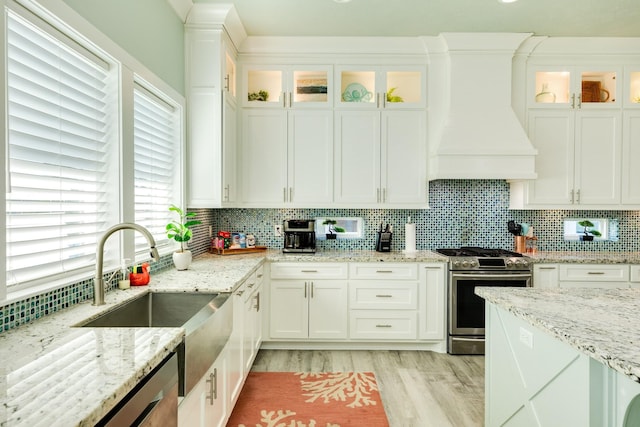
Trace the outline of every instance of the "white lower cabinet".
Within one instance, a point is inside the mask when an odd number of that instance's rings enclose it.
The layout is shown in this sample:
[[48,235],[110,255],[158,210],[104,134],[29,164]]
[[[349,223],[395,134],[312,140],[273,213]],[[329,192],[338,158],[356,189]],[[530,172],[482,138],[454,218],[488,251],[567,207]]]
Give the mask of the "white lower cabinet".
[[269,302],[269,337],[273,339],[317,339],[338,340],[347,339],[347,263],[271,263]]
[[347,339],[347,282],[342,280],[297,280],[272,280],[270,290],[270,338],[301,339],[307,338],[322,339]]
[[262,267],[249,278],[246,281],[246,291],[243,295],[243,328],[244,334],[242,358],[245,373],[248,373],[257,354],[262,337],[261,306],[261,296],[263,280],[263,272]]
[[635,264],[629,266],[630,270],[630,279],[631,287],[634,288],[640,288],[640,265],[635,265]]
[[246,280],[245,283],[241,284],[234,292],[231,298],[233,299],[233,330],[227,345],[228,351],[228,356],[229,402],[235,402],[241,390],[245,371],[243,354],[244,336],[244,298],[243,296],[246,292]]
[[625,264],[559,264],[559,287],[564,288],[588,287],[595,288],[626,288],[630,287],[629,265]]
[[228,341],[223,350],[206,374],[182,401],[179,407],[179,425],[186,427],[208,427],[225,426],[239,395],[262,341],[262,314],[260,304],[264,271],[264,266],[261,266],[238,286],[227,302],[233,304],[233,329]]
[[442,263],[426,263],[408,262],[386,263],[374,262],[314,263],[278,262],[271,264],[271,280],[269,286],[268,341],[330,342],[357,346],[396,341],[408,345],[430,341],[436,351],[445,351],[436,343],[444,342],[445,332],[446,265]]
[[445,327],[446,323],[446,306],[447,272],[446,264],[442,263],[426,263],[419,265],[419,285],[418,294],[419,298],[418,309],[418,339],[423,340],[444,340],[446,332]]
[[377,264],[371,263],[351,263],[350,267],[349,294],[349,302],[350,339],[379,340],[416,340],[418,328],[418,265],[414,263]]
[[208,370],[206,374],[182,401],[180,404],[178,414],[178,422],[179,426],[190,427],[224,427],[230,414],[230,408],[227,398],[227,375],[228,371],[227,362],[228,361],[227,354],[228,347],[226,347]]
[[559,268],[557,264],[534,264],[533,269],[533,287],[538,288],[555,288],[559,287]]

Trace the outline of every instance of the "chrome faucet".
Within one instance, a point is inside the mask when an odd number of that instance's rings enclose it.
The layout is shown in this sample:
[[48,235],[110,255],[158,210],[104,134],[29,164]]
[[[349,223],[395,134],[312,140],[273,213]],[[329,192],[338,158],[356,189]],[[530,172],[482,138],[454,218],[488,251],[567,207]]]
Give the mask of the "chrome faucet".
[[94,288],[93,305],[105,305],[104,298],[105,292],[103,274],[103,262],[104,248],[106,241],[110,235],[117,231],[127,229],[136,230],[145,236],[150,246],[150,255],[155,261],[159,261],[160,257],[156,248],[156,244],[154,239],[150,232],[145,228],[139,225],[132,223],[121,223],[111,227],[105,232],[98,245],[96,256],[96,274],[94,280]]

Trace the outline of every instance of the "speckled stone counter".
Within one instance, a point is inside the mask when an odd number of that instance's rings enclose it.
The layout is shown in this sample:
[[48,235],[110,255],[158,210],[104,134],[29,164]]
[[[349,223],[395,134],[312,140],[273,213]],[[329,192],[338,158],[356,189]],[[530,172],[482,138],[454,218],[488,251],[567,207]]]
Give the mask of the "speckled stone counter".
[[380,262],[446,262],[448,258],[430,250],[424,250],[408,253],[401,251],[381,252],[361,250],[357,251],[319,251],[314,254],[306,254],[284,253],[280,250],[270,250],[266,255],[268,260],[274,262]]
[[106,292],[105,306],[95,307],[86,302],[0,334],[0,426],[93,426],[146,375],[177,347],[184,337],[184,330],[180,328],[78,328],[73,326],[94,318],[117,305],[146,292],[230,292],[266,261],[317,262],[445,262],[446,258],[430,250],[407,254],[400,252],[381,253],[373,251],[320,251],[311,255],[283,254],[281,250],[272,249],[263,253],[225,256],[207,254],[197,257],[187,271],[170,270],[152,275],[150,285]]
[[475,292],[489,302],[502,308],[609,367],[627,376],[634,381],[640,382],[640,289],[549,289],[490,287],[478,287]]
[[535,254],[525,254],[537,263],[572,263],[595,264],[614,264],[618,263],[627,264],[640,264],[640,252],[588,252],[584,251],[578,252],[559,251],[555,252],[539,252]]
[[247,255],[228,257],[207,255],[197,258],[188,271],[169,270],[152,276],[150,285],[107,292],[104,306],[96,307],[86,302],[43,318],[0,335],[0,426],[92,426],[101,419],[146,375],[152,370],[182,342],[185,331],[181,328],[77,328],[72,326],[98,316],[118,304],[146,292],[179,291],[229,291],[265,261],[265,256]]

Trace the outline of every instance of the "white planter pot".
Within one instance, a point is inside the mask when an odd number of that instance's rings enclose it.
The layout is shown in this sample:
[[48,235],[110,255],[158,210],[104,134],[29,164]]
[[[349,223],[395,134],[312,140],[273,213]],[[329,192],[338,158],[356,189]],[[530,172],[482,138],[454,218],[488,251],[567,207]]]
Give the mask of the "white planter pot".
[[192,253],[188,250],[181,252],[174,252],[172,257],[175,266],[177,270],[187,270],[192,262]]

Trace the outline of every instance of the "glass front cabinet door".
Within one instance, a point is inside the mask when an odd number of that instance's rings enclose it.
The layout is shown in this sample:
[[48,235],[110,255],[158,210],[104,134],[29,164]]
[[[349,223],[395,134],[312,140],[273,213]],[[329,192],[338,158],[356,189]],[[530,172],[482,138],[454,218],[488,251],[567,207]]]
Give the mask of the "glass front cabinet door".
[[332,84],[333,72],[331,66],[306,65],[302,66],[264,66],[244,65],[243,86],[245,93],[243,104],[248,107],[267,108],[329,108],[333,106],[332,91]]
[[425,68],[421,66],[393,67],[342,66],[336,69],[336,78],[337,82],[335,95],[337,108],[374,109],[393,109],[424,108],[426,104],[426,89]]
[[624,104],[629,107],[640,108],[640,65],[635,66],[630,66],[625,68],[625,72],[626,80],[627,84],[625,88],[625,95]]
[[534,67],[530,72],[530,89],[528,97],[530,107],[549,108],[568,108],[572,109],[595,108],[608,108],[620,106],[618,80],[622,74],[617,67],[610,67],[600,66],[584,68],[558,66],[556,67]]

